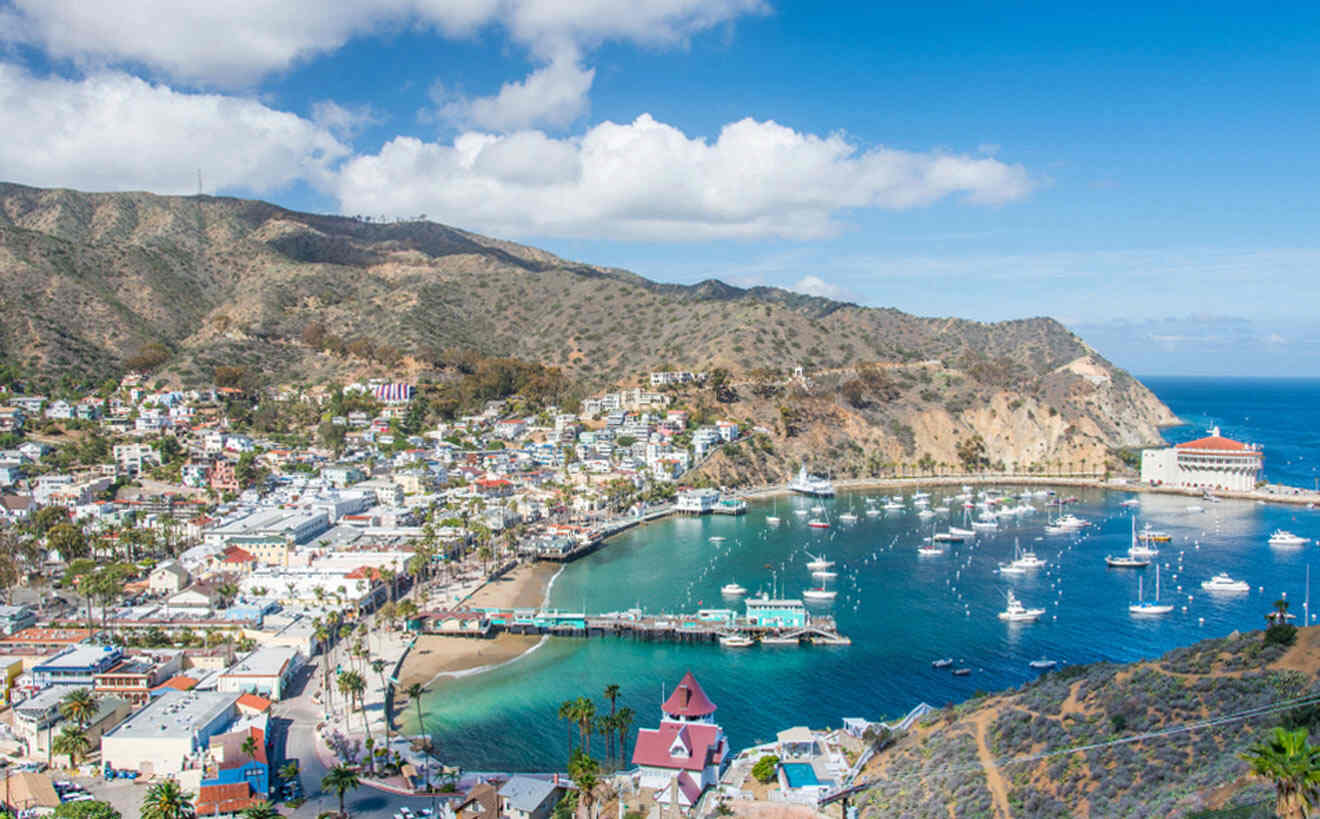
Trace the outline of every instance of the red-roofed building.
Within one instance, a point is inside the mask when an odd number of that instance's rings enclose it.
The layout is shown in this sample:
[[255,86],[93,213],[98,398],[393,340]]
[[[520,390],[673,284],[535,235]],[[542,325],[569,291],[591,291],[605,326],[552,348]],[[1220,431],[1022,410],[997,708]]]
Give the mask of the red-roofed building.
[[248,692],[240,695],[236,703],[240,713],[250,716],[268,712],[273,704],[271,700],[256,694]]
[[653,789],[655,801],[663,805],[670,805],[676,797],[679,809],[691,809],[706,789],[717,784],[729,753],[728,742],[721,728],[712,720],[716,707],[689,671],[661,707],[663,716],[658,729],[640,729],[635,743],[632,763],[638,767],[641,787]]
[[188,691],[194,688],[199,682],[197,679],[183,675],[177,675],[165,681],[152,690],[157,691],[164,689],[171,688],[181,691]]
[[1162,449],[1148,449],[1143,451],[1141,474],[1142,481],[1149,484],[1193,489],[1239,491],[1252,491],[1259,482],[1263,465],[1263,455],[1259,447],[1222,437],[1216,426],[1209,436]]
[[513,485],[510,481],[500,478],[492,479],[482,478],[474,482],[473,486],[476,493],[485,497],[505,497],[513,494]]
[[194,810],[198,816],[234,814],[251,807],[258,800],[254,798],[251,787],[245,782],[228,784],[201,785]]

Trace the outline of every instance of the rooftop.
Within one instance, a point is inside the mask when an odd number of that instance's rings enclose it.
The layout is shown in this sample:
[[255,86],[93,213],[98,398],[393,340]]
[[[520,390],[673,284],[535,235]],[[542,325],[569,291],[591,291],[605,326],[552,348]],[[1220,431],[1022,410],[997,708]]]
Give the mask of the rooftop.
[[662,706],[662,711],[667,714],[694,717],[708,716],[716,710],[716,706],[707,696],[690,671],[683,676],[670,696]]
[[527,812],[533,812],[557,787],[554,782],[527,776],[514,776],[505,783],[499,790],[500,797],[508,799],[511,807],[515,810]]
[[248,655],[225,671],[223,676],[248,676],[271,677],[282,674],[298,652],[296,648],[285,646],[265,646]]
[[122,653],[119,648],[112,646],[86,645],[75,645],[37,665],[34,670],[43,671],[66,669],[76,670],[95,667],[109,658],[118,658]]
[[121,738],[190,737],[225,714],[233,711],[238,695],[219,692],[185,692],[166,690],[157,698],[110,732],[108,736]]

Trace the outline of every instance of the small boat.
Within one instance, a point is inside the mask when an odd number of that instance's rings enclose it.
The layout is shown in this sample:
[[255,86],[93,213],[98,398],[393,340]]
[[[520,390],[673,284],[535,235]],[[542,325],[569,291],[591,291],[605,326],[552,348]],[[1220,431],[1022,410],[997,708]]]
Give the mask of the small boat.
[[968,676],[971,674],[972,669],[968,667],[963,667],[955,669],[951,672],[953,676],[963,677]]
[[1156,580],[1156,589],[1154,602],[1144,602],[1143,578],[1139,578],[1139,598],[1138,602],[1129,606],[1130,613],[1134,615],[1162,615],[1172,612],[1175,607],[1171,604],[1159,604],[1159,586],[1160,568],[1157,563]]
[[975,536],[976,532],[971,529],[963,528],[954,526],[950,526],[947,533],[952,536],[964,538]]
[[877,517],[882,514],[882,510],[873,507],[867,509],[865,513],[868,518],[872,518]]
[[1106,555],[1105,560],[1107,566],[1111,568],[1143,568],[1149,565],[1152,560],[1149,558],[1137,557],[1130,555],[1122,555],[1118,556]]
[[1185,511],[1192,513],[1197,513],[1204,512],[1205,508],[1200,505],[1190,505],[1185,507]]
[[1055,524],[1047,524],[1044,528],[1044,534],[1054,536],[1071,534],[1077,530]]
[[721,589],[721,594],[730,597],[735,597],[744,596],[747,592],[746,588],[745,588],[735,582],[724,585]]
[[939,532],[933,535],[933,542],[939,542],[960,543],[964,541],[965,537],[962,535],[956,534],[951,531],[946,532]]
[[724,542],[728,539],[723,536],[713,536],[708,539],[712,543],[720,543]]
[[838,577],[838,573],[830,570],[814,570],[810,572],[813,577],[824,580],[827,579],[834,579]]
[[1170,542],[1172,538],[1169,533],[1153,529],[1148,522],[1137,536],[1137,539],[1143,543],[1163,543]]
[[954,663],[954,658],[941,658],[931,662],[932,667],[936,669],[942,669],[951,667]]
[[858,521],[858,516],[850,512],[845,512],[839,515],[839,520],[844,523],[854,523]]
[[776,527],[781,524],[781,519],[776,516],[768,516],[764,519],[768,526]]
[[801,641],[799,637],[765,636],[761,637],[761,646],[792,645],[800,645]]
[[1043,670],[1053,669],[1058,664],[1056,660],[1048,659],[1043,657],[1039,659],[1031,661],[1029,665],[1032,669]]
[[1268,542],[1270,546],[1288,546],[1288,547],[1305,545],[1311,541],[1286,530],[1276,529],[1270,536]]
[[811,507],[810,510],[813,514],[822,514],[826,511],[824,506],[818,504]]
[[808,521],[807,525],[812,528],[822,529],[826,529],[830,528],[830,523],[824,520],[814,518]]
[[808,553],[813,559],[806,564],[807,568],[812,571],[819,570],[828,569],[834,566],[835,562],[819,556],[811,555]]
[[943,550],[934,544],[922,545],[917,549],[917,553],[922,556],[939,556],[944,554]]
[[996,531],[998,528],[998,524],[997,520],[991,519],[979,519],[971,523],[972,528],[977,531]]
[[898,511],[903,509],[904,507],[902,503],[891,500],[884,504],[883,509],[890,511]]
[[1233,579],[1226,573],[1218,573],[1211,580],[1205,581],[1201,584],[1203,590],[1213,592],[1225,592],[1236,593],[1249,592],[1250,587],[1246,581]]
[[808,513],[806,509],[793,509],[793,514],[798,517],[805,517]]
[[914,501],[918,501],[928,500],[930,497],[930,493],[921,491],[917,491],[912,495]]
[[1006,609],[997,615],[999,619],[1012,622],[1028,622],[1036,620],[1045,613],[1045,609],[1027,609],[1010,590],[1007,594],[1007,604]]
[[999,564],[997,572],[1002,575],[1026,575],[1026,569],[1022,567],[1014,566],[1011,564]]
[[832,590],[828,590],[822,587],[805,590],[803,593],[803,598],[808,601],[827,602],[833,601],[837,596],[837,591]]
[[1047,562],[1037,556],[1035,552],[1029,549],[1024,551],[1020,550],[1019,545],[1019,541],[1015,537],[1015,557],[1010,565],[1024,569],[1038,569],[1047,565]]
[[1126,507],[1135,507],[1140,505],[1140,500],[1134,497],[1122,501],[1120,505]]
[[737,633],[723,636],[719,638],[720,646],[731,648],[743,648],[752,646],[756,643],[754,639],[745,635]]
[[934,517],[935,513],[927,508],[923,508],[918,511],[918,515],[920,519],[926,520]]

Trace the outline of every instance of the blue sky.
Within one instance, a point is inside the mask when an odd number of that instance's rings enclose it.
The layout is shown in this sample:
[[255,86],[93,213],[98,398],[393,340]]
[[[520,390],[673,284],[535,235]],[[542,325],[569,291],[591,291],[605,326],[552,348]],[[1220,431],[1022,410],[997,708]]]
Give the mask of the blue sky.
[[1320,241],[1317,56],[1320,10],[1303,4],[1251,18],[1236,4],[1133,5],[800,3],[756,0],[367,0],[204,3],[196,0],[0,0],[0,115],[26,127],[0,135],[0,178],[36,185],[191,193],[201,167],[208,192],[258,196],[295,208],[391,217],[419,215],[667,281],[769,284],[919,313],[993,320],[1042,314],[1058,317],[1119,363],[1139,373],[1320,375]]

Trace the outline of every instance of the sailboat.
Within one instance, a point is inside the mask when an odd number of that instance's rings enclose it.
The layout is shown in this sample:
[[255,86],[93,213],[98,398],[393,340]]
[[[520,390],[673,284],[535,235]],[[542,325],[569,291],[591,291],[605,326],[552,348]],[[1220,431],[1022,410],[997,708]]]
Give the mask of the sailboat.
[[766,524],[773,527],[777,527],[781,524],[781,520],[777,515],[777,497],[774,502],[774,515],[767,516],[765,519]]
[[831,602],[837,597],[837,591],[826,588],[827,580],[822,580],[820,586],[804,591],[802,595],[804,600],[808,602]]
[[822,556],[818,556],[807,553],[813,559],[806,564],[807,568],[812,571],[829,569],[835,565],[835,562]]
[[1139,578],[1139,598],[1138,602],[1129,606],[1130,613],[1136,615],[1160,615],[1172,612],[1175,607],[1171,604],[1159,604],[1160,578],[1160,568],[1157,563],[1155,600],[1151,602],[1144,601],[1143,578]]

